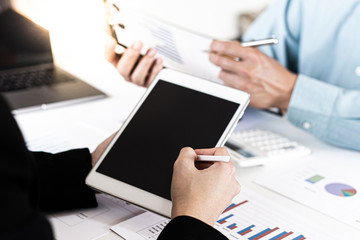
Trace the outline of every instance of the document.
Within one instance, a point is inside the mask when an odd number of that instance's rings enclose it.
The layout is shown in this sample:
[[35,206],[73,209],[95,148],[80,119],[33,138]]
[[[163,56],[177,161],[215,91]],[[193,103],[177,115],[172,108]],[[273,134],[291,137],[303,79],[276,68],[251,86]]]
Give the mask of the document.
[[96,196],[98,204],[98,208],[85,209],[54,214],[48,216],[54,231],[56,239],[79,240],[86,240],[95,239],[110,232],[110,226],[138,215],[144,212],[144,210],[136,206],[119,199],[113,197],[106,194],[97,194]]
[[126,239],[136,240],[153,239],[157,239],[161,232],[169,222],[171,220],[151,212],[145,212],[128,220],[115,225],[111,227],[112,232],[113,231],[122,237]]
[[312,155],[308,157],[308,163],[266,176],[256,180],[255,182],[269,189],[323,213],[356,228],[360,229],[360,177],[359,173],[360,165],[360,154],[356,152],[346,150],[336,149],[336,151],[320,152],[316,152]]
[[61,131],[52,131],[43,135],[26,139],[26,144],[29,150],[32,151],[42,151],[55,154],[60,152],[69,150],[73,148],[73,146],[70,141],[66,138]]
[[[314,226],[309,224],[307,220],[277,204],[268,199],[264,201],[261,196],[244,187],[241,192],[237,197],[233,199],[233,203],[225,210],[216,223],[214,227],[231,240],[245,239],[254,240],[261,239],[274,240],[285,239],[283,240],[325,239],[330,240],[341,239],[340,237],[330,236],[325,229],[321,229],[321,226]],[[110,228],[124,238],[134,240],[155,239],[159,236],[159,232],[164,228],[169,221],[168,219],[149,212],[146,212],[135,217],[122,222]]]
[[166,23],[129,7],[124,0],[112,0],[111,2],[117,6],[111,12],[115,22],[119,24],[115,28],[116,33],[120,42],[126,46],[130,46],[135,40],[141,40],[144,45],[143,55],[148,48],[155,48],[164,61],[164,66],[174,70],[182,72],[219,83],[223,82],[217,78],[220,68],[211,63],[208,56],[209,49],[212,39],[208,37],[202,36]]

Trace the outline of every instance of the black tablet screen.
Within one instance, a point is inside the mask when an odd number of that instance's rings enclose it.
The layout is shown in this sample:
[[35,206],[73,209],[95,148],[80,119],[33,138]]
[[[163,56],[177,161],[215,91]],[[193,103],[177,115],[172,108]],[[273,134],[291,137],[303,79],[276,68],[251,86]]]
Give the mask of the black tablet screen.
[[113,178],[170,200],[170,190],[173,165],[182,147],[190,146],[195,149],[200,148],[210,148],[216,145],[238,108],[239,104],[197,91],[160,80],[153,89],[131,120],[96,171]]

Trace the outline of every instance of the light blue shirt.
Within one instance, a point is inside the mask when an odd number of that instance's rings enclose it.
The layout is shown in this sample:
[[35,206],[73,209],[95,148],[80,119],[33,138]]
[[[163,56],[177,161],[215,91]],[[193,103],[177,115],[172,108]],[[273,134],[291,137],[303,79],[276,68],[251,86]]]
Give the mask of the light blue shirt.
[[293,124],[311,133],[324,141],[346,148],[360,150],[360,0],[278,0],[273,4],[255,21],[244,35],[243,41],[274,35],[279,39],[279,44],[260,48],[263,52],[277,60],[291,71],[299,74],[291,98],[287,114],[288,120]]

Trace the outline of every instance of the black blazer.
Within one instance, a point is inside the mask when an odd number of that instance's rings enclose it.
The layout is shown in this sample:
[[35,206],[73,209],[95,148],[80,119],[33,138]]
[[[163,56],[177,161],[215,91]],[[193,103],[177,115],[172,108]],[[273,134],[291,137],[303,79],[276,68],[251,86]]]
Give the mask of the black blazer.
[[[97,203],[94,192],[85,185],[85,179],[91,168],[91,155],[88,149],[78,149],[56,154],[52,154],[41,152],[32,152],[28,151],[21,133],[3,98],[0,96],[0,131],[1,135],[0,146],[0,214],[1,218],[0,225],[0,239],[53,239],[51,226],[41,212],[59,211],[79,208],[96,207]],[[170,239],[226,239],[222,234],[210,226],[196,219],[182,215],[172,220],[160,235],[159,240]]]

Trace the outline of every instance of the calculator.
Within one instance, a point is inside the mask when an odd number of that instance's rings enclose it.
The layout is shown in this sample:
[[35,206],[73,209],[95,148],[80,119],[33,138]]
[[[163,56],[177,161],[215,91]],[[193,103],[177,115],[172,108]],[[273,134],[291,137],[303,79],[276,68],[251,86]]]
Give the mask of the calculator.
[[305,156],[310,154],[311,150],[304,146],[281,135],[268,130],[256,129],[252,129],[234,132],[224,146],[228,148],[231,159],[241,167],[247,167],[267,164],[271,162],[271,161],[296,158]]

